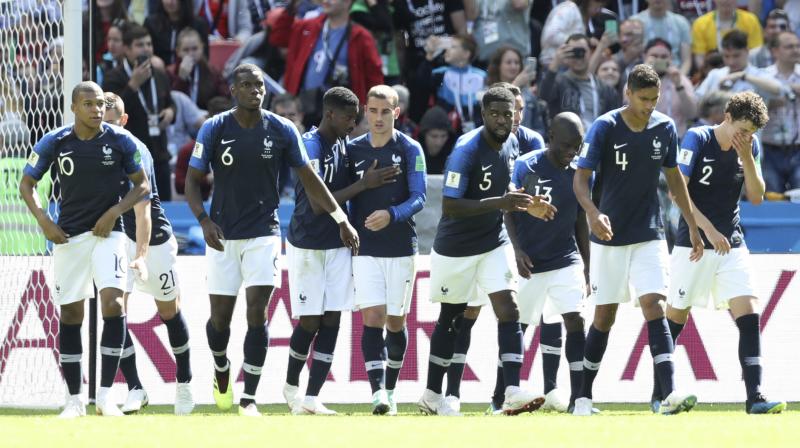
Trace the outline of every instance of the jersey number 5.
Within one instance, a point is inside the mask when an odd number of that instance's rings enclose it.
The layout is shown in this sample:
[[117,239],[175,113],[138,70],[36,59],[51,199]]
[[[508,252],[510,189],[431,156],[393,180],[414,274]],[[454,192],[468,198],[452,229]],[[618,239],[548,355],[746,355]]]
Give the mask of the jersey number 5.
[[625,172],[628,162],[626,153],[618,151],[615,151],[615,158],[616,164],[621,166],[621,170]]
[[485,191],[489,190],[490,189],[492,184],[491,177],[491,172],[484,172],[484,176],[482,181],[480,182],[479,186],[480,190]]

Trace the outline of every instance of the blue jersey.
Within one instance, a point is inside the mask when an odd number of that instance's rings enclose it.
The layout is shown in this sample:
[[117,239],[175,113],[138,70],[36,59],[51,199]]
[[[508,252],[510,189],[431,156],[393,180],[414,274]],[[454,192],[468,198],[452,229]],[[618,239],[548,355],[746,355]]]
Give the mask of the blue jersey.
[[[385,146],[378,148],[372,147],[369,133],[353,140],[347,146],[350,173],[353,181],[360,179],[376,159],[378,168],[395,165],[401,167],[401,174],[396,177],[396,182],[362,192],[351,200],[349,209],[350,221],[358,232],[360,239],[359,255],[379,257],[395,257],[410,256],[417,253],[417,237],[413,215],[422,210],[426,197],[426,169],[424,156],[419,143],[395,129],[393,137]],[[391,217],[390,225],[377,232],[366,229],[364,224],[367,217],[376,210],[388,210]]]
[[291,122],[268,111],[261,110],[262,122],[253,128],[242,129],[231,110],[208,119],[201,127],[190,162],[190,166],[203,172],[208,172],[210,166],[214,173],[214,184],[210,217],[221,229],[226,240],[247,239],[280,234],[277,210],[279,204],[278,175],[284,163],[292,167],[301,167],[308,163],[306,152],[299,133]]
[[546,156],[546,150],[538,150],[524,155],[516,160],[511,182],[517,188],[524,188],[527,193],[534,195],[542,195],[559,210],[552,221],[545,221],[535,218],[524,212],[516,212],[511,214],[514,221],[519,248],[529,256],[533,263],[532,273],[548,272],[581,262],[575,236],[575,227],[580,206],[573,191],[573,180],[576,168],[572,165],[564,169],[556,167]]
[[[102,122],[100,133],[88,140],[81,140],[73,133],[73,125],[64,126],[45,134],[35,146],[23,173],[38,181],[47,173],[53,163],[57,165],[57,172],[61,190],[60,209],[58,224],[68,236],[75,236],[91,230],[102,215],[120,201],[120,193],[119,184],[121,176],[135,173],[141,170],[141,155],[137,148],[138,141],[125,129]],[[119,232],[123,228],[119,218],[112,229]]]
[[613,234],[611,241],[602,241],[591,235],[592,241],[599,244],[615,246],[627,245],[665,238],[658,197],[659,174],[662,167],[676,167],[677,148],[679,143],[674,122],[666,115],[654,110],[645,129],[640,132],[633,132],[622,119],[620,108],[600,116],[592,125],[585,139],[577,167],[596,171],[596,185],[600,190],[599,210],[609,217]]
[[[687,187],[693,203],[709,220],[718,231],[727,238],[732,248],[739,247],[743,242],[743,233],[740,225],[739,200],[744,182],[744,170],[736,151],[733,147],[726,151],[722,150],[717,140],[712,126],[700,126],[688,130],[683,140],[678,157],[678,165],[683,175],[689,178]],[[687,222],[681,216],[675,245],[686,247],[691,247]],[[754,136],[752,151],[755,160],[759,161],[761,150],[760,141]],[[703,234],[705,247],[709,249],[713,248]]]
[[[151,246],[159,245],[169,240],[172,234],[172,228],[161,205],[156,182],[153,159],[148,150],[143,143],[134,137],[137,141],[143,168],[150,184],[151,192],[150,196],[151,218],[152,226],[149,244]],[[122,215],[124,230],[126,234],[132,241],[136,241],[136,228],[135,213],[132,208]],[[132,183],[126,177],[121,180],[121,196],[125,196],[132,187]]]
[[[443,194],[444,198],[480,200],[486,198],[503,196],[508,190],[513,165],[519,153],[519,145],[515,136],[511,134],[499,150],[495,150],[485,141],[480,128],[467,139],[459,139],[447,161],[445,168]],[[509,242],[500,210],[492,210],[482,214],[466,217],[452,217],[443,215],[439,222],[434,243],[434,250],[441,255],[453,257],[470,256],[486,253]]]
[[[294,247],[321,250],[344,247],[339,235],[339,227],[327,212],[316,215],[310,205],[308,197],[299,179],[295,187],[296,197],[294,210],[288,232],[288,240]],[[317,128],[303,135],[303,140],[311,166],[318,174],[325,184],[329,191],[334,192],[347,187],[351,183],[344,140],[337,140],[332,142],[326,141]]]
[[545,143],[543,137],[537,132],[529,128],[523,126],[519,126],[516,135],[519,142],[519,151],[520,155],[526,154],[532,151],[540,150],[545,148]]

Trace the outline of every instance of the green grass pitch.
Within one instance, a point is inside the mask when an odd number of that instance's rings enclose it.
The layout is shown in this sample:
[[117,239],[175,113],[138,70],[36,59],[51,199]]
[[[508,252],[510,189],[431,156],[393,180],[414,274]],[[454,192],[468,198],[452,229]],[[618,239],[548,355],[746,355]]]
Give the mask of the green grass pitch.
[[[742,404],[711,405],[703,403],[690,413],[667,417],[651,414],[645,404],[600,404],[603,414],[588,418],[540,412],[512,417],[482,415],[485,405],[464,405],[462,410],[467,415],[463,418],[423,417],[412,404],[400,405],[400,417],[372,417],[367,405],[329,405],[341,415],[328,417],[288,415],[284,405],[262,405],[263,418],[244,418],[232,413],[221,413],[212,406],[199,406],[191,417],[174,417],[170,406],[150,406],[138,415],[114,419],[93,416],[69,421],[56,420],[57,411],[0,409],[0,446],[7,447],[186,447],[238,447],[242,446],[316,448],[341,447],[455,447],[634,447],[800,447],[800,415],[798,403],[792,403],[784,414],[755,416],[745,414]],[[86,411],[92,415],[95,409],[90,406]]]

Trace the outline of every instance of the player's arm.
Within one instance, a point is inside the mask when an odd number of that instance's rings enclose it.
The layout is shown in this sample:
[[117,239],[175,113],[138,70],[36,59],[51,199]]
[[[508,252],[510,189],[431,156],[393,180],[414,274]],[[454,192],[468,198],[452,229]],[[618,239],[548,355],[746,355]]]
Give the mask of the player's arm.
[[53,144],[56,139],[47,134],[35,146],[23,170],[23,175],[19,187],[20,194],[29,210],[36,220],[48,240],[56,244],[62,244],[67,242],[68,236],[49,216],[42,206],[36,189],[36,185],[43,175],[47,175],[54,158]]
[[333,218],[340,228],[340,235],[346,247],[350,248],[356,254],[359,246],[359,241],[357,233],[347,220],[347,216],[342,210],[321,179],[314,171],[308,163],[294,168],[296,174],[307,194],[311,202],[315,203]]
[[531,270],[533,266],[532,260],[528,256],[520,247],[517,232],[516,224],[512,214],[508,212],[503,212],[503,220],[507,230],[508,235],[514,250],[516,263],[519,275],[525,279],[529,279],[531,275]]
[[592,232],[601,240],[606,241],[610,241],[613,235],[609,218],[599,210],[592,200],[589,185],[594,172],[591,169],[579,167],[576,171],[573,182],[573,189],[577,200],[584,211]]
[[735,134],[733,140],[733,145],[741,161],[744,172],[744,188],[746,197],[748,201],[755,205],[761,204],[766,190],[765,183],[761,174],[760,160],[761,148],[760,140],[753,136],[749,138],[745,138],[739,134]]
[[582,209],[578,209],[577,218],[575,225],[575,236],[578,249],[584,265],[584,275],[587,285],[589,284],[589,268],[590,252],[589,227],[586,214]]
[[685,180],[679,169],[675,166],[670,167],[666,166],[664,170],[668,188],[688,225],[690,234],[690,238],[692,245],[692,249],[690,256],[690,261],[697,261],[702,257],[704,245],[699,232],[694,212],[695,208],[690,200]]
[[129,265],[130,268],[138,273],[140,279],[146,282],[148,275],[145,261],[147,256],[152,229],[151,208],[151,204],[150,200],[142,200],[133,207],[135,216],[136,228],[136,253],[134,258]]
[[400,204],[390,207],[388,211],[392,222],[404,222],[423,209],[426,198],[426,191],[427,177],[425,159],[420,145],[406,147],[406,165],[405,169],[409,193],[409,198]]
[[106,237],[110,234],[118,218],[124,213],[129,210],[138,203],[149,198],[150,192],[150,185],[144,170],[140,165],[139,170],[132,173],[128,174],[128,178],[132,184],[132,188],[128,191],[121,201],[110,208],[99,218],[92,230],[95,236]]
[[203,204],[202,187],[206,181],[209,168],[214,152],[214,140],[215,126],[219,122],[212,117],[202,125],[198,133],[195,145],[190,159],[185,181],[185,197],[192,212],[201,226],[206,244],[211,248],[218,251],[225,251],[222,242],[224,238],[222,230],[208,215]]

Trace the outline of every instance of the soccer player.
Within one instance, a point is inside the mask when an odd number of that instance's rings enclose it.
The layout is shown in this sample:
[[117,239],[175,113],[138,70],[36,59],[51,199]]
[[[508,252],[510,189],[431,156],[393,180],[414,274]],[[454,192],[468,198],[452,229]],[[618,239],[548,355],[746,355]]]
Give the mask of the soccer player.
[[[674,391],[673,343],[661,304],[667,292],[667,249],[657,192],[659,170],[663,169],[669,189],[686,220],[691,249],[687,255],[691,261],[698,261],[703,255],[703,244],[692,213],[692,207],[684,181],[676,165],[678,142],[675,124],[671,118],[654,110],[659,96],[660,80],[658,75],[649,65],[639,64],[628,75],[626,93],[630,102],[628,106],[608,112],[597,119],[589,130],[582,148],[573,185],[577,199],[587,215],[592,234],[591,239],[590,282],[592,295],[596,305],[594,319],[586,337],[581,390],[575,403],[574,415],[592,416],[592,385],[598,371],[619,304],[637,297],[647,324],[650,349],[665,398],[661,406],[661,414],[672,414],[690,410],[696,403],[696,397]],[[589,183],[593,172],[597,172],[596,186],[599,190],[599,207],[591,200]]]
[[[544,379],[545,402],[542,409],[564,412],[573,404],[580,387],[584,341],[584,321],[580,314],[588,280],[589,243],[587,222],[573,191],[572,185],[576,167],[573,161],[582,145],[584,134],[582,121],[575,113],[565,112],[555,116],[550,129],[549,148],[528,153],[517,159],[511,181],[514,186],[542,196],[559,210],[551,222],[535,218],[523,213],[510,213],[505,216],[509,237],[514,247],[518,272],[522,278],[519,293],[520,321],[524,332],[526,327],[538,324],[541,318],[551,320],[555,317],[562,317],[567,330],[566,355],[570,367],[571,395],[567,403],[557,388],[557,376],[561,352],[561,322],[542,324],[540,339]],[[492,400],[492,413],[500,410],[503,400],[502,366],[499,366],[495,390]],[[546,344],[545,332],[555,327],[557,346]]]
[[[466,356],[471,340],[471,331],[480,313],[481,308],[486,302],[485,298],[475,298],[473,303],[469,303],[463,313],[458,315],[452,324],[456,334],[453,357],[447,371],[447,389],[444,397],[450,396],[460,397],[460,386],[466,362]],[[505,82],[497,82],[490,87],[504,87],[513,94],[515,100],[512,127],[512,133],[516,136],[519,143],[519,155],[544,148],[544,140],[539,133],[521,125],[525,106],[521,91],[518,86]],[[560,322],[553,324],[547,324],[543,329],[544,334],[556,334],[560,340]],[[476,129],[460,137],[458,141],[465,141],[477,135],[481,130]],[[499,390],[499,405],[502,405],[504,386],[501,379],[498,379],[497,386]],[[442,413],[447,414],[449,409],[442,408]],[[544,332],[544,328],[549,328],[550,332]]]
[[467,308],[467,303],[490,300],[498,320],[498,339],[506,384],[504,411],[512,413],[528,407],[539,408],[544,398],[518,388],[523,351],[519,314],[515,298],[517,285],[513,251],[504,228],[501,211],[548,211],[551,216],[555,209],[540,197],[533,197],[521,191],[508,191],[511,170],[519,150],[517,138],[511,135],[514,112],[514,95],[506,88],[492,87],[484,95],[482,101],[484,126],[467,138],[458,141],[446,164],[442,206],[443,214],[438,226],[431,257],[430,299],[442,306],[431,340],[427,386],[418,404],[421,411],[427,414],[437,414],[441,406],[445,415],[459,415],[460,403],[458,396],[449,396],[444,401],[441,394],[443,378],[454,357],[455,331],[453,321]]
[[[239,403],[239,415],[259,416],[255,396],[268,345],[268,336],[265,322],[266,308],[274,288],[280,286],[281,274],[278,263],[281,243],[277,209],[279,203],[278,176],[282,164],[287,163],[294,169],[308,196],[337,222],[341,240],[352,250],[358,250],[358,236],[348,222],[345,215],[309,164],[301,137],[291,122],[261,108],[265,93],[264,72],[253,64],[241,64],[233,70],[231,92],[238,106],[206,121],[200,129],[187,176],[186,196],[190,206],[202,228],[207,245],[208,277],[211,311],[206,330],[215,368],[214,396],[218,408],[225,410],[232,406],[233,397],[229,362],[226,353],[230,332],[230,323],[239,288],[244,285],[247,305],[247,330],[244,342],[244,390]],[[200,186],[209,168],[213,169],[215,186],[212,197],[211,214],[207,215],[202,202]]]
[[[126,308],[135,283],[138,290],[154,297],[159,316],[165,325],[176,362],[176,392],[174,408],[175,415],[189,415],[194,407],[190,383],[192,376],[190,363],[189,338],[186,322],[180,310],[179,283],[174,267],[177,260],[177,242],[172,232],[172,228],[161,205],[154,177],[152,157],[143,144],[140,145],[142,164],[151,186],[150,200],[141,201],[122,216],[125,232],[127,236],[128,256],[132,266],[138,267],[140,275],[129,271],[123,300]],[[135,413],[148,404],[148,397],[139,379],[135,361],[135,350],[130,333],[126,332],[125,343],[119,366],[128,384],[128,396],[121,410],[126,414]],[[106,110],[103,121],[124,128],[128,118],[121,98],[114,93],[105,92]],[[122,193],[126,194],[131,185],[123,178]]]
[[[97,394],[96,411],[100,416],[124,416],[109,396],[123,348],[126,331],[123,299],[128,259],[125,235],[122,231],[121,215],[150,194],[150,188],[141,163],[141,152],[148,151],[126,130],[102,122],[106,104],[102,89],[96,84],[88,81],[79,83],[73,90],[71,109],[75,115],[75,122],[47,133],[34,147],[20,183],[20,194],[41,228],[46,238],[56,244],[53,248],[55,301],[60,305],[59,348],[61,365],[69,393],[61,417],[73,418],[85,415],[85,405],[80,393],[82,380],[81,365],[82,352],[81,327],[84,315],[84,300],[93,295],[93,281],[98,289],[104,323],[100,342],[101,364],[100,387]],[[42,207],[34,190],[37,182],[48,173],[53,162],[57,165],[56,171],[61,187],[60,213],[56,224]],[[132,182],[132,189],[121,199],[118,185],[123,174]]]
[[[341,312],[353,309],[353,290],[351,253],[341,242],[336,224],[322,213],[322,209],[309,199],[302,185],[298,181],[294,213],[289,228],[287,247],[290,298],[293,318],[300,318],[290,338],[286,383],[283,392],[292,413],[325,415],[336,414],[319,401],[318,394],[329,372],[337,339]],[[351,182],[345,140],[355,127],[360,102],[353,92],[343,87],[334,87],[326,92],[323,98],[323,117],[319,127],[303,135],[303,139],[311,166],[322,179],[339,204],[343,204],[358,193],[393,182],[400,169],[392,165],[375,170],[376,161],[368,168],[363,178],[356,182]],[[305,397],[302,401],[298,395],[299,377],[313,340],[314,350]]]
[[[359,255],[353,257],[353,274],[355,286],[354,304],[361,312],[364,325],[361,346],[372,394],[373,415],[397,415],[394,393],[407,346],[406,316],[410,307],[416,272],[417,238],[413,216],[423,208],[426,197],[426,169],[424,155],[418,142],[393,128],[400,111],[398,95],[394,89],[383,84],[370,88],[367,96],[366,115],[369,126],[368,133],[351,141],[348,145],[351,178],[355,181],[365,178],[368,167],[397,167],[399,171],[396,181],[360,193],[350,201],[350,216],[362,240]],[[388,355],[385,369],[382,357],[385,348]],[[384,327],[387,335],[384,341]]]
[[684,218],[680,222],[671,260],[671,276],[667,317],[673,340],[677,339],[686,322],[692,305],[706,307],[711,298],[716,309],[729,309],[739,330],[738,353],[746,390],[746,412],[754,414],[781,413],[787,406],[785,401],[768,401],[760,391],[762,369],[760,363],[760,315],[755,311],[757,302],[749,261],[749,254],[740,224],[739,201],[743,186],[747,200],[756,205],[762,202],[765,191],[765,185],[760,168],[761,144],[754,134],[768,122],[768,111],[761,97],[750,91],[735,94],[725,106],[725,120],[717,126],[702,126],[690,129],[685,136],[677,159],[694,205],[694,217],[703,233],[705,249],[715,249],[696,263],[688,263],[686,259],[690,249],[688,226]]

